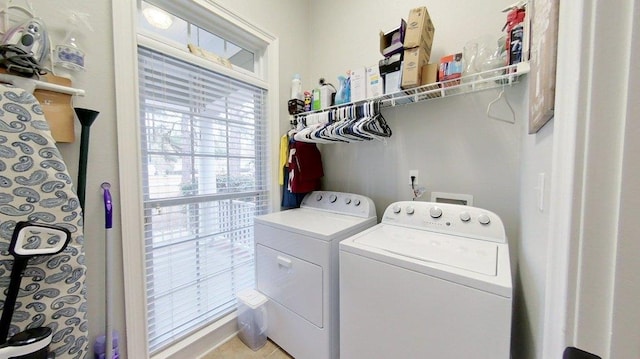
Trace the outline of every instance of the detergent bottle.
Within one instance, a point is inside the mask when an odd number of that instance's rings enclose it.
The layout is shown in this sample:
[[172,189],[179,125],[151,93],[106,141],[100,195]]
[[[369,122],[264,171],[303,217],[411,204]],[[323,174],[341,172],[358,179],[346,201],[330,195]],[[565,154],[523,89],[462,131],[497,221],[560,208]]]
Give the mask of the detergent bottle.
[[302,100],[304,99],[303,95],[302,84],[301,79],[299,74],[295,74],[292,80],[291,87],[291,95],[290,99],[295,99]]
[[335,97],[335,105],[339,105],[349,103],[351,100],[350,77],[341,75],[337,77],[339,85]]

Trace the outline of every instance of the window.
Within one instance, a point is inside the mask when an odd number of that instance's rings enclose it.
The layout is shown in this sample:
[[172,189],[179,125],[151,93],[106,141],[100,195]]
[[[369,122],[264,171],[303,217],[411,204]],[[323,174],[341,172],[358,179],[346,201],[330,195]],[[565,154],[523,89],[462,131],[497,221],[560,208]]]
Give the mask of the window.
[[[180,18],[169,14],[151,4],[143,1],[141,5],[142,9],[139,16],[139,23],[141,28],[144,31],[175,42],[185,48],[187,48],[182,45],[191,43],[205,50],[227,59],[234,65],[244,69],[250,72],[256,72],[255,63],[256,57],[253,51],[242,47],[229,40],[186,21]],[[152,15],[144,15],[147,10],[151,10],[151,14],[162,14],[167,17],[166,24],[170,24],[168,27],[160,25],[152,25],[153,20]]]
[[[143,194],[148,344],[150,352],[155,352],[234,310],[236,306],[235,292],[255,285],[254,258],[253,217],[268,211],[266,98],[267,90],[194,64],[178,56],[173,56],[149,46],[138,45],[138,62]],[[214,44],[213,35],[198,28],[198,37]]]

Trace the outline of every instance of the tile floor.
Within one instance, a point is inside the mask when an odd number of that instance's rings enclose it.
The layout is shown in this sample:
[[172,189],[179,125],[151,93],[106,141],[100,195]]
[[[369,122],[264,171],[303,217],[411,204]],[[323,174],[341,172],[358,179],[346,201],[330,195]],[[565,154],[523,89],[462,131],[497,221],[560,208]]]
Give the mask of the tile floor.
[[250,359],[255,358],[278,359],[294,359],[281,348],[268,339],[267,342],[262,348],[255,352],[244,344],[236,335],[234,337],[200,359]]

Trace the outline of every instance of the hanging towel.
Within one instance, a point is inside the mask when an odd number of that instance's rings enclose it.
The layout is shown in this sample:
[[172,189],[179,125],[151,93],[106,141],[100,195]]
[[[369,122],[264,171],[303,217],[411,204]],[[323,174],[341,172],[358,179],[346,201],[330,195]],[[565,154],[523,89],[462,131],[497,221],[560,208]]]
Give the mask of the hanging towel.
[[286,165],[287,167],[289,148],[289,136],[286,132],[280,139],[279,167],[280,171],[279,172],[279,185],[283,185],[286,183],[284,177],[284,172],[283,170]]
[[324,176],[320,151],[314,143],[308,143],[297,141],[292,141],[290,145],[290,151],[288,167],[289,167],[289,188],[292,193],[306,193],[320,189],[320,179]]
[[287,209],[295,208],[299,208],[306,194],[307,193],[292,193],[290,189],[289,182],[289,172],[290,172],[288,167],[284,167],[282,170],[285,183],[288,185],[283,186],[283,193],[281,207]]

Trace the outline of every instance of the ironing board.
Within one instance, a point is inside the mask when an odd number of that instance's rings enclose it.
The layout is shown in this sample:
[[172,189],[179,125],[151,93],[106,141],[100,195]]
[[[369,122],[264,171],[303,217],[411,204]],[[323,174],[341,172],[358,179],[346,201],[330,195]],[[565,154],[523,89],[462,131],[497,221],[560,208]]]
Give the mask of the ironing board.
[[47,326],[53,330],[53,338],[49,350],[56,353],[56,358],[85,358],[88,354],[88,332],[85,278],[86,270],[83,243],[83,228],[82,211],[65,163],[52,138],[40,104],[32,94],[20,88],[0,83],[0,291],[0,304],[4,304],[4,294],[8,286],[13,259],[8,250],[14,228],[17,222],[26,220],[65,227],[71,232],[71,241],[62,253],[51,256],[33,258],[24,272],[21,289],[17,301],[9,336],[29,328]]

